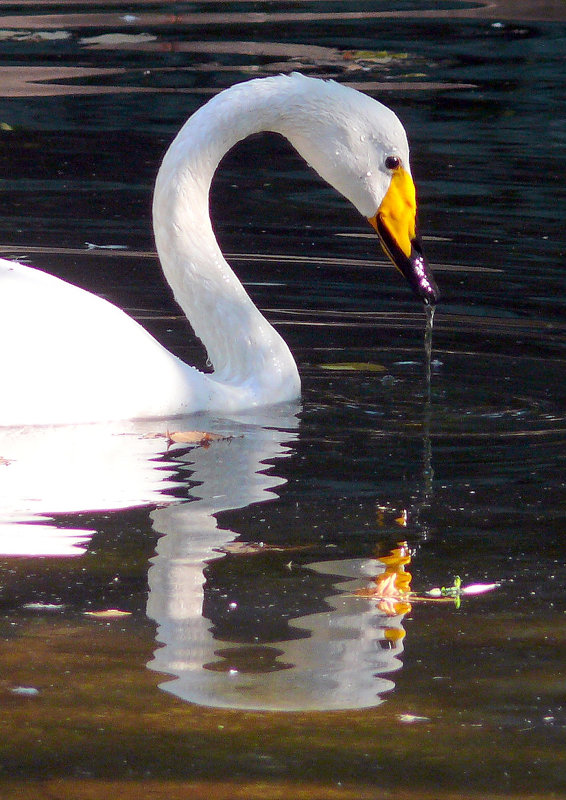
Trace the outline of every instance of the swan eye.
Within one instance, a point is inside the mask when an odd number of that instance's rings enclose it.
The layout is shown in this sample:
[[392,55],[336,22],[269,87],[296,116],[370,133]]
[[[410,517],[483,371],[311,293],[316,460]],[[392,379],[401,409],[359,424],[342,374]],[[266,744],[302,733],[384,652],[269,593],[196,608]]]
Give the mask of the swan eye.
[[400,165],[400,159],[396,156],[388,156],[385,160],[385,164],[386,168],[392,171],[396,170]]

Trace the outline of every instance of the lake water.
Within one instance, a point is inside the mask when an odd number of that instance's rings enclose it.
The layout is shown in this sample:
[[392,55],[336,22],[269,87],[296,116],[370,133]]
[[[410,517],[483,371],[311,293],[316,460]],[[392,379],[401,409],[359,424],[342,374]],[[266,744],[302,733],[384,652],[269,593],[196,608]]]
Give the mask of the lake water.
[[[444,298],[435,315],[429,382],[424,349],[425,314],[396,271],[385,263],[372,230],[276,136],[254,137],[228,155],[215,180],[211,203],[218,239],[254,300],[290,343],[303,377],[302,403],[256,415],[0,433],[0,792],[2,798],[337,798],[558,798],[565,795],[565,493],[564,186],[566,127],[564,76],[566,9],[564,2],[346,2],[36,3],[0,4],[0,254],[47,270],[119,303],[184,359],[204,366],[205,357],[170,296],[154,253],[150,215],[152,185],[161,156],[185,118],[221,88],[246,78],[296,70],[350,84],[394,107],[408,129],[420,206],[420,228]],[[229,438],[202,446],[165,441],[172,429],[213,431]],[[433,590],[453,587],[457,575],[466,586],[497,584],[488,592],[446,599]]]

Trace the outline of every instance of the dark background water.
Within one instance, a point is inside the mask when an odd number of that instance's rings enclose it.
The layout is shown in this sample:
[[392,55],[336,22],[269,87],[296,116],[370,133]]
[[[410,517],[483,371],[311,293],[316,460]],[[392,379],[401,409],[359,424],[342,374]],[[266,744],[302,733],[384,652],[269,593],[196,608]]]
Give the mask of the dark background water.
[[[454,797],[559,797],[564,791],[564,487],[564,3],[555,3],[340,3],[32,4],[0,6],[0,243],[6,258],[21,258],[109,298],[137,317],[170,348],[192,362],[205,363],[165,285],[153,252],[150,213],[152,186],[160,158],[185,118],[216,91],[242,79],[294,69],[354,85],[394,107],[408,129],[420,205],[420,227],[444,297],[435,317],[430,400],[423,366],[423,314],[407,288],[385,261],[366,223],[301,163],[283,139],[256,136],[227,156],[215,180],[211,203],[218,238],[255,301],[288,340],[299,362],[304,388],[299,426],[266,447],[249,431],[250,450],[178,451],[161,459],[170,494],[204,501],[179,505],[179,519],[151,511],[156,503],[123,510],[85,505],[81,513],[61,513],[46,521],[60,531],[86,530],[86,553],[75,558],[7,557],[0,560],[1,780],[5,797],[38,797],[49,790],[61,797],[144,796],[293,797]],[[500,583],[498,590],[454,606],[418,604],[392,627],[406,631],[392,688],[377,709],[283,714],[200,707],[158,689],[165,677],[145,668],[157,647],[155,619],[164,629],[164,612],[147,611],[148,576],[153,598],[160,596],[160,536],[185,531],[189,544],[211,528],[210,512],[217,512],[216,547],[234,541],[271,545],[261,552],[231,552],[206,566],[205,613],[214,640],[234,670],[262,673],[242,644],[281,649],[306,635],[296,618],[323,613],[346,592],[334,575],[308,569],[313,563],[368,560],[406,539],[411,547],[413,587],[418,593],[453,581]],[[107,608],[133,612],[124,620],[86,619],[83,611]],[[225,464],[241,479],[227,489],[217,474]],[[266,483],[254,489],[263,458],[273,465]],[[374,366],[344,371],[320,368],[354,362]],[[54,612],[25,609],[36,602],[64,605]],[[18,686],[38,688],[38,696],[13,693]],[[5,512],[8,540],[19,531]],[[375,635],[379,652],[392,640]]]

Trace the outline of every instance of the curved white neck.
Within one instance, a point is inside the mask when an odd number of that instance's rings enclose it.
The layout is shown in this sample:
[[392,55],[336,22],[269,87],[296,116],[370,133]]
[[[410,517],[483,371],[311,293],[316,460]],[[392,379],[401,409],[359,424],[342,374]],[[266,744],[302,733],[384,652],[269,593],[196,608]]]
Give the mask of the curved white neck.
[[264,385],[291,378],[298,390],[298,376],[294,360],[286,344],[256,308],[223,256],[214,235],[209,215],[208,198],[211,181],[219,161],[233,145],[256,131],[281,129],[285,104],[281,96],[281,88],[268,81],[255,81],[236,86],[212,99],[188,120],[166,153],[156,181],[153,211],[156,243],[163,270],[176,299],[188,318],[196,334],[203,342],[215,370],[214,378],[226,382],[261,381]]

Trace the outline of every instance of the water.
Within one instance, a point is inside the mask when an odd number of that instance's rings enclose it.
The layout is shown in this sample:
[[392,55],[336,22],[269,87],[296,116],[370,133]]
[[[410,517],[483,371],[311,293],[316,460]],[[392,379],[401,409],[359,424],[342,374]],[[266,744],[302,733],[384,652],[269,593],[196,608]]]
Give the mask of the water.
[[[565,23],[563,4],[400,3],[208,4],[197,6],[148,4],[73,6],[31,4],[17,17],[8,6],[1,24],[1,254],[21,258],[117,301],[186,360],[205,365],[164,285],[153,252],[149,215],[151,188],[160,157],[184,118],[214,92],[240,79],[294,68],[351,83],[394,106],[409,130],[425,245],[443,295],[429,337],[422,309],[380,253],[374,234],[342,200],[303,167],[283,141],[271,136],[251,139],[226,158],[213,186],[212,208],[219,239],[258,305],[280,329],[298,358],[304,386],[302,403],[257,417],[198,420],[198,427],[233,437],[197,448],[146,435],[166,432],[167,423],[49,431],[1,440],[0,597],[1,797],[202,797],[404,797],[561,797],[564,793],[564,406],[564,101],[562,84]],[[455,602],[425,602],[399,593],[392,553],[403,559],[403,581],[420,598],[433,588],[497,583],[499,588]],[[128,616],[88,616],[116,609]]]

